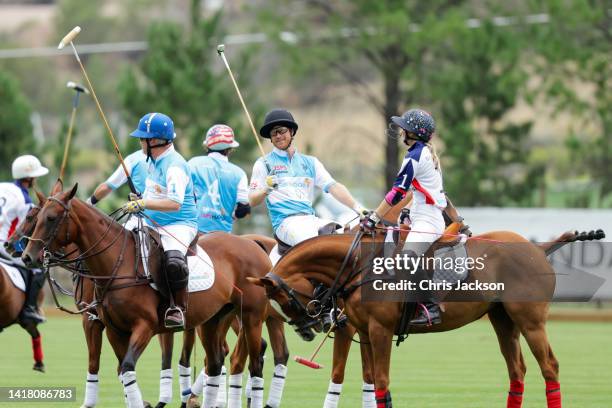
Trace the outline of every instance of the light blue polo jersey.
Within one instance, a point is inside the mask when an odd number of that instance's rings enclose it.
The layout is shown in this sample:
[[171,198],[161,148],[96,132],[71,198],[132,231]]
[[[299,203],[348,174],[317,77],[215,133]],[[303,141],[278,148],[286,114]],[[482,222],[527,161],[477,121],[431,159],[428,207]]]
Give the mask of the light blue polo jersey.
[[[296,215],[314,214],[313,204],[314,198],[314,188],[318,187],[325,192],[336,182],[319,160],[312,156],[300,154],[297,150],[290,159],[286,152],[275,148],[272,152],[266,155],[265,159],[269,165],[272,173],[278,177],[278,188],[270,192],[266,198],[266,203],[274,231],[279,227],[285,218]],[[250,187],[251,191],[265,188],[268,173],[262,157],[254,165]]]
[[[197,211],[193,191],[193,186],[189,166],[183,157],[171,147],[159,157],[148,164],[148,176],[146,182],[146,188],[143,198],[148,199],[169,199],[182,204],[178,211],[172,212],[165,212],[146,209],[144,213],[161,226],[174,225],[185,225],[197,228]],[[149,224],[155,226],[150,220],[146,220]]]
[[[146,155],[140,150],[132,153],[125,158],[124,162],[132,179],[135,188],[140,194],[144,193],[146,186],[146,181],[148,174],[148,164],[146,161]],[[122,166],[120,165],[110,177],[106,180],[106,184],[112,189],[114,190],[120,187],[128,181]]]
[[[209,155],[194,157],[188,162],[194,187],[198,217],[198,230],[202,232],[223,231],[231,233],[234,221],[233,214],[238,201],[248,203],[246,188],[246,174],[241,168],[227,161],[226,157],[212,151]],[[240,197],[239,190],[239,184],[244,178],[244,197]]]

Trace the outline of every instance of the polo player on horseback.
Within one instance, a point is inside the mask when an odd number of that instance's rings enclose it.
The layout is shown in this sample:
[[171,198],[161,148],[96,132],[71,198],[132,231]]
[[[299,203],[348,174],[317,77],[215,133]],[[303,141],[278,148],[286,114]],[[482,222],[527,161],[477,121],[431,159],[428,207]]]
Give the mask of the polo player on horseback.
[[[445,229],[445,223],[443,212],[448,204],[443,188],[443,183],[440,163],[431,139],[435,129],[435,123],[433,117],[426,111],[419,109],[410,109],[401,116],[392,116],[390,128],[394,125],[398,127],[399,133],[408,149],[398,174],[392,188],[374,211],[369,214],[362,222],[362,228],[367,231],[373,231],[376,225],[393,206],[401,201],[411,189],[413,196],[410,212],[411,231],[408,235],[404,244],[403,251],[410,256],[417,257],[423,256],[434,241],[441,237]],[[419,314],[410,322],[414,325],[422,325],[441,322],[440,307],[429,293],[424,308],[419,308]],[[425,271],[420,270],[416,272],[421,277]]]
[[[33,187],[35,178],[48,174],[49,170],[41,165],[39,159],[31,155],[24,155],[16,158],[12,164],[12,171],[13,183],[6,182],[0,184],[0,257],[20,268],[26,269],[20,258],[12,258],[5,250],[5,244],[11,236],[25,219],[26,215],[32,206],[32,201],[28,192]],[[25,303],[19,317],[20,321],[24,323],[41,323],[46,320],[39,313],[37,303],[38,295],[44,283],[44,275],[40,269],[27,269],[29,277],[26,281],[26,294]]]
[[190,170],[186,160],[174,149],[173,142],[176,136],[172,119],[161,113],[148,113],[140,119],[137,129],[131,133],[132,137],[139,138],[142,150],[146,155],[149,168],[145,191],[142,198],[135,197],[124,205],[125,211],[132,213],[144,211],[147,223],[159,233],[164,251],[164,269],[169,281],[172,294],[170,306],[165,313],[164,323],[167,328],[184,328],[185,324],[184,314],[187,303],[187,289],[189,272],[186,257],[187,248],[197,235],[197,213]]
[[353,197],[344,185],[334,180],[319,160],[312,156],[302,154],[291,144],[299,127],[291,113],[283,109],[275,109],[267,113],[259,135],[270,140],[274,147],[272,152],[257,160],[253,168],[250,186],[249,200],[252,207],[259,205],[265,199],[274,232],[276,238],[289,246],[293,246],[309,238],[317,236],[319,228],[330,222],[315,216],[313,207],[314,187],[318,187],[358,214],[362,214],[365,210]]
[[217,231],[232,232],[234,220],[246,217],[251,211],[248,199],[248,183],[246,173],[239,167],[229,162],[229,155],[240,145],[235,139],[232,128],[223,124],[216,124],[207,131],[203,144],[208,151],[207,155],[194,157],[188,162],[194,187],[198,212],[198,231],[202,233]]

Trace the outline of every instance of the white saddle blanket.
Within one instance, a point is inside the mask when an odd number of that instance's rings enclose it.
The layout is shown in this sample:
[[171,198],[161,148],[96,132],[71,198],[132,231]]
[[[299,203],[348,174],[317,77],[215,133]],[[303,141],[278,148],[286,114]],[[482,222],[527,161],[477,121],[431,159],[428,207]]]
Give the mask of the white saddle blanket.
[[7,273],[14,285],[16,287],[25,293],[25,289],[26,289],[24,280],[19,270],[15,267],[7,264],[1,261],[0,264]]
[[214,284],[215,276],[212,260],[206,252],[199,246],[197,246],[197,255],[187,257],[189,269],[189,273],[188,290],[190,293],[209,289]]

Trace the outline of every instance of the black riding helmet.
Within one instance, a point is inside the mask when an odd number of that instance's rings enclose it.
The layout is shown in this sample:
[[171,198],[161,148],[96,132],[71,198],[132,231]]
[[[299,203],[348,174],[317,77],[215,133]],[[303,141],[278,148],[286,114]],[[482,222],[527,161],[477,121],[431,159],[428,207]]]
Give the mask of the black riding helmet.
[[264,125],[260,129],[260,134],[262,137],[270,139],[270,131],[276,126],[285,126],[293,130],[293,134],[297,133],[298,125],[294,119],[292,115],[289,111],[282,109],[274,109],[266,114],[264,121]]
[[409,132],[414,133],[418,139],[424,142],[428,142],[431,138],[432,135],[435,130],[435,122],[430,113],[420,109],[411,109],[403,114],[402,116],[394,116],[390,119],[394,124]]

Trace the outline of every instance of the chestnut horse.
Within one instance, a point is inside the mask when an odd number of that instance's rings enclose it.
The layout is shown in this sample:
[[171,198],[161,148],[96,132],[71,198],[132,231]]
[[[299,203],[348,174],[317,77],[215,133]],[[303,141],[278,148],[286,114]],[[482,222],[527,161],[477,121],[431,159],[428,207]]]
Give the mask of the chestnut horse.
[[[107,335],[118,359],[128,406],[143,407],[142,397],[136,381],[135,365],[154,333],[168,332],[159,321],[158,311],[161,301],[159,293],[154,291],[142,277],[142,266],[133,236],[120,224],[74,197],[77,189],[76,185],[68,192],[61,192],[48,199],[38,216],[35,229],[22,257],[27,264],[39,264],[43,262],[43,255],[73,243],[77,246],[95,281],[101,319],[108,328]],[[202,237],[198,243],[212,258],[216,271],[214,286],[207,290],[190,294],[186,317],[187,329],[199,328],[203,335],[202,341],[206,352],[209,381],[206,388],[206,406],[214,405],[218,388],[215,383],[219,377],[224,356],[222,344],[232,320],[238,314],[243,325],[239,340],[244,339],[248,347],[250,375],[258,381],[257,398],[253,399],[253,407],[262,407],[263,383],[260,357],[261,331],[267,304],[264,291],[247,282],[246,277],[263,276],[270,268],[271,264],[265,253],[252,241],[227,234],[216,233]],[[150,256],[160,256],[152,252]]]
[[[523,383],[526,369],[520,346],[520,334],[524,337],[538,363],[546,384],[546,394],[549,408],[561,407],[561,395],[558,374],[558,364],[546,335],[546,320],[549,303],[555,288],[555,273],[546,258],[545,248],[535,245],[517,234],[503,231],[487,233],[467,240],[467,250],[472,258],[484,257],[484,268],[471,270],[467,281],[494,282],[506,282],[506,293],[519,291],[537,301],[515,301],[503,298],[499,303],[486,300],[466,302],[443,302],[442,324],[422,327],[410,327],[410,333],[428,333],[452,330],[471,323],[487,313],[497,335],[501,351],[506,361],[510,380],[509,407],[519,407],[522,401]],[[264,287],[269,298],[278,305],[287,318],[296,319],[304,309],[308,297],[299,294],[297,300],[295,294],[313,293],[313,281],[333,288],[341,266],[354,242],[354,236],[343,234],[317,237],[304,241],[293,248],[280,260],[266,277],[250,280]],[[362,301],[362,290],[349,290],[341,296],[351,324],[357,329],[361,339],[369,344],[368,353],[374,361],[374,374],[376,390],[377,408],[391,408],[391,395],[388,389],[392,341],[402,314],[403,303],[376,301]],[[351,267],[345,270],[345,276],[351,277],[342,288],[358,287],[362,279],[361,272],[350,274],[355,270]],[[382,237],[364,237],[363,242],[381,244]],[[500,245],[496,243],[512,243],[508,245]]]
[[[25,322],[19,321],[19,315],[25,303],[25,294],[15,286],[0,262],[0,332],[5,328],[15,323],[19,323],[21,327],[25,329],[31,337],[32,341],[34,364],[33,369],[40,372],[44,372],[45,368],[43,360],[43,352],[40,333],[37,328],[38,324],[30,322]],[[40,291],[37,302],[40,306],[44,298],[44,292]],[[13,254],[9,250],[11,246],[8,241],[3,243],[9,254]],[[24,222],[33,218],[29,213]]]

